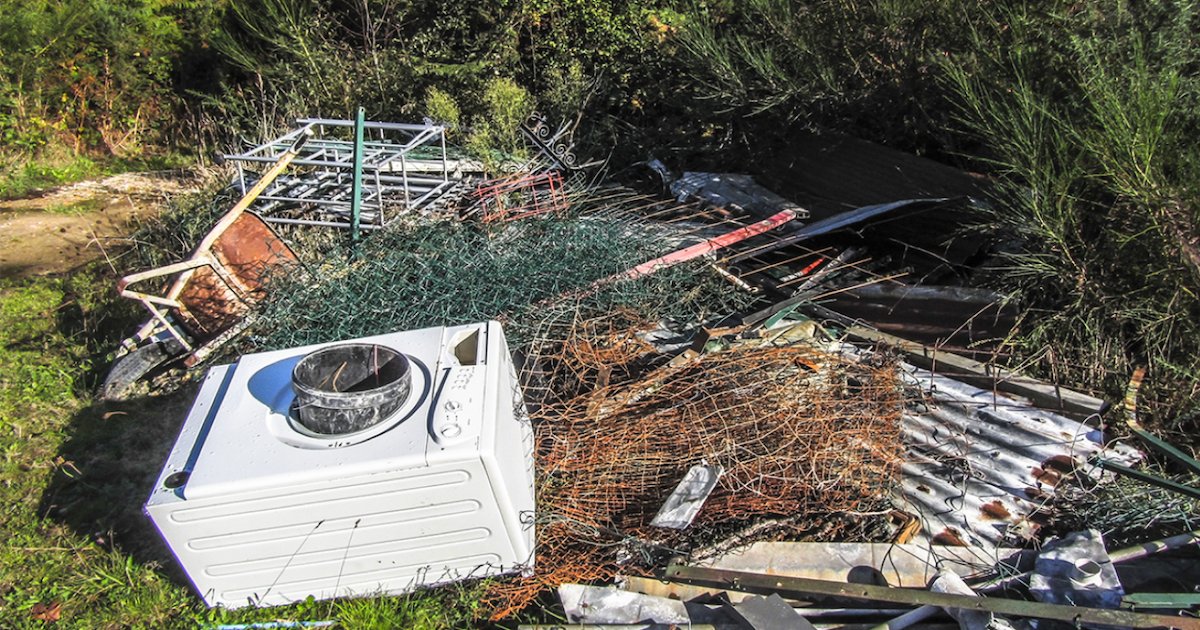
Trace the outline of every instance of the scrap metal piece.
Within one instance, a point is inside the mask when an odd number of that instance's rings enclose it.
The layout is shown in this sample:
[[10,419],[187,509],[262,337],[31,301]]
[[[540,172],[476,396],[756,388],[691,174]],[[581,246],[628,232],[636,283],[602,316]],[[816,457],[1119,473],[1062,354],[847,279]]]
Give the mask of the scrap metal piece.
[[657,597],[643,595],[613,588],[589,586],[577,584],[564,584],[558,587],[558,594],[569,621],[573,623],[600,624],[629,624],[649,621],[660,624],[690,624],[690,617],[683,602]]
[[660,509],[651,522],[653,526],[675,529],[685,529],[690,525],[715,487],[724,470],[723,466],[699,464],[690,468]]
[[562,176],[555,170],[531,173],[521,172],[504,177],[481,182],[469,195],[475,200],[468,212],[478,210],[482,221],[486,223],[511,221],[546,214],[562,214],[568,207]]
[[1016,565],[1020,550],[1011,548],[991,549],[917,544],[784,542],[769,542],[763,541],[733,552],[699,562],[699,566],[759,573],[911,588],[923,588],[941,571],[950,571],[964,578],[974,578],[990,575],[997,565],[1010,568]]
[[832,295],[822,303],[824,307],[858,321],[867,322],[875,329],[928,345],[953,348],[959,352],[988,360],[995,340],[1006,338],[1015,324],[1020,309],[1003,295],[987,289],[903,283],[904,282],[872,284]]
[[902,483],[896,497],[906,511],[920,515],[924,525],[920,537],[934,544],[992,547],[1011,537],[1029,537],[1035,533],[1039,523],[1031,517],[1073,477],[1104,482],[1102,471],[1085,463],[1093,453],[1125,462],[1137,461],[1143,454],[1126,444],[1106,444],[1099,429],[1016,399],[930,371],[904,365],[903,376],[910,385],[920,388],[924,395],[906,408],[902,424],[907,451]]
[[1132,593],[1126,595],[1122,600],[1122,605],[1128,607],[1136,609],[1160,609],[1177,610],[1200,607],[1200,593]]
[[803,216],[801,209],[786,209],[750,225],[713,237],[663,256],[645,262],[616,275],[603,279],[599,283],[606,283],[620,279],[636,279],[714,252],[775,229]]
[[745,627],[755,630],[815,630],[815,626],[805,618],[798,615],[786,601],[776,594],[765,597],[758,596],[747,598],[737,605],[727,607],[731,612],[742,621]]
[[[118,398],[138,379],[165,361],[187,353],[193,358],[212,349],[211,344],[228,339],[228,333],[243,326],[251,304],[265,296],[265,284],[275,273],[298,264],[298,259],[284,241],[258,216],[248,211],[249,207],[297,156],[309,139],[310,133],[298,133],[269,170],[207,233],[187,260],[122,277],[117,286],[120,296],[141,302],[152,318],[122,344],[101,393],[108,398]],[[157,295],[130,288],[135,284],[172,275],[176,276],[164,295]],[[169,337],[171,343],[133,355],[143,344],[160,342]],[[165,360],[159,350],[171,353]]]
[[600,164],[600,161],[593,161],[580,165],[575,150],[574,132],[582,118],[578,118],[572,123],[567,123],[558,127],[556,131],[552,131],[547,118],[540,112],[534,111],[523,122],[520,129],[528,142],[547,160],[556,167],[570,171],[579,171]]
[[[1006,620],[996,617],[992,612],[950,607],[944,610],[958,622],[962,630],[1012,630],[1012,626]],[[977,593],[970,588],[958,575],[951,572],[940,572],[929,585],[931,592],[963,595],[971,597],[978,597]]]
[[871,205],[858,208],[802,226],[774,242],[768,248],[760,248],[732,258],[731,263],[747,257],[756,256],[856,225],[904,209],[926,209],[935,208],[956,201],[975,203],[971,198],[923,198],[921,199],[905,199],[888,203]]
[[660,271],[710,254],[785,225],[799,216],[795,210],[784,210],[761,221],[712,237],[662,256],[647,261],[626,270],[595,281],[585,290],[576,294],[580,298],[593,295],[605,287],[616,282],[635,279],[651,275]]
[[[1151,449],[1187,469],[1194,474],[1200,474],[1200,462],[1187,453],[1143,428],[1137,418],[1137,396],[1145,375],[1145,367],[1137,367],[1132,375],[1128,386],[1124,403],[1127,429]],[[1095,463],[1113,472],[1193,498],[1200,498],[1200,487],[1182,483],[1100,458],[1095,458]]]
[[[1137,560],[1165,551],[1200,543],[1200,529],[1159,540],[1147,542],[1113,552],[1109,556],[1113,564]],[[888,622],[875,627],[871,630],[901,630],[921,621],[937,613],[938,607],[926,604]],[[997,578],[976,586],[975,590],[983,592],[998,590],[1022,581],[1030,577],[1032,571],[1027,571]]]
[[1105,548],[1101,533],[1096,530],[1083,530],[1046,543],[1036,561],[1029,585],[1030,595],[1042,602],[1087,606],[1101,608],[1118,608],[1125,593],[1112,562]]
[[[237,167],[242,190],[246,193],[247,167],[275,162],[299,135],[313,136],[306,149],[292,161],[293,170],[276,180],[258,196],[255,209],[270,222],[344,228],[353,228],[354,174],[357,169],[362,177],[360,227],[365,230],[383,229],[399,214],[416,210],[426,210],[457,185],[461,178],[452,173],[446,151],[445,128],[441,125],[363,121],[364,141],[359,152],[355,140],[356,120],[305,118],[297,121],[298,129],[241,153],[225,155],[224,159]],[[361,167],[355,168],[356,154]]]
[[706,205],[744,212],[759,219],[785,211],[795,212],[798,218],[806,218],[810,215],[807,210],[760,185],[749,175],[725,173],[685,172],[681,178],[670,185],[671,192],[681,203],[692,197]]
[[362,205],[364,143],[365,109],[361,106],[357,108],[354,124],[354,136],[352,160],[351,218],[351,240],[356,243],[360,237],[360,232]]
[[1141,628],[1178,628],[1182,630],[1200,630],[1200,619],[1063,605],[999,598],[986,598],[867,585],[719,570],[671,564],[663,574],[666,579],[696,584],[731,586],[743,590],[765,594],[777,593],[785,597],[804,597],[813,595],[912,605],[932,604],[936,606],[981,610],[1012,616],[1050,619],[1075,623],[1084,623]]
[[[847,335],[853,339],[890,346],[905,354],[909,363],[914,365],[990,391],[999,391],[1030,400],[1040,407],[1085,417],[1103,413],[1110,407],[1106,401],[1065,388],[1057,384],[1044,382],[991,364],[987,364],[959,355],[859,325],[852,325],[847,328]],[[832,316],[838,320],[837,314],[822,307],[811,307],[806,309],[822,316]]]

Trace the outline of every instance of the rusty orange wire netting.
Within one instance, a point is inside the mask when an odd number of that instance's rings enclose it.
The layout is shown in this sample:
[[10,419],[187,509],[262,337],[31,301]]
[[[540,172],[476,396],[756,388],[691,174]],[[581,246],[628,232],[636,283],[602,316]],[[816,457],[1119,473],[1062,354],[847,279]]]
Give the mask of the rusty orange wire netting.
[[[813,518],[880,506],[899,473],[902,392],[894,364],[885,360],[861,361],[803,343],[776,347],[760,341],[739,342],[718,351],[667,355],[659,352],[620,313],[571,325],[560,341],[535,344],[537,370],[526,389],[535,426],[538,501],[536,571],[534,576],[494,582],[482,602],[493,619],[501,619],[525,607],[542,593],[563,583],[607,579],[618,571],[645,572],[657,552],[678,553],[712,541],[716,535],[766,518],[812,514]],[[648,525],[688,468],[702,462],[721,465],[726,471],[691,526],[682,532]]]

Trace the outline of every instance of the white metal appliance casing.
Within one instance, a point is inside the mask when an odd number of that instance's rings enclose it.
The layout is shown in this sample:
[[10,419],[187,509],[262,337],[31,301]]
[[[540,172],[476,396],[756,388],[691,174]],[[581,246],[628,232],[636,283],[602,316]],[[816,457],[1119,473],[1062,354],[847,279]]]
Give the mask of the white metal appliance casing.
[[333,438],[304,435],[289,420],[292,368],[301,357],[327,344],[243,356],[234,364],[211,368],[145,508],[205,602],[229,607],[278,605],[305,599],[406,592],[424,585],[533,569],[533,437],[500,324],[488,323],[396,333],[354,340],[388,346],[408,355],[413,365],[413,395],[392,419],[356,435]]

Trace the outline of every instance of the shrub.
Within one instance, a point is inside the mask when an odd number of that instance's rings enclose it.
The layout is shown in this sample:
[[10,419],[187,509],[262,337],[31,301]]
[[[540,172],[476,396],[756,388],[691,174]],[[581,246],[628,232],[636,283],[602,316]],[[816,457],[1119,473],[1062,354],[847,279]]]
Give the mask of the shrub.
[[450,95],[436,87],[432,87],[426,92],[425,111],[429,118],[447,126],[448,131],[453,132],[459,127],[460,119],[460,112],[457,102]]
[[1103,386],[1115,396],[1137,364],[1150,368],[1145,408],[1165,429],[1194,429],[1186,419],[1200,389],[1200,222],[1195,169],[1200,153],[1191,140],[1200,124],[1200,80],[1188,73],[1200,60],[1200,52],[1191,45],[1200,15],[1198,3],[1161,1],[1132,5],[1114,2],[1094,3],[1085,10],[1047,14],[1025,10],[998,10],[972,33],[972,53],[945,59],[946,84],[959,98],[961,121],[986,150],[984,165],[999,177],[1005,192],[993,224],[1021,244],[1006,254],[1007,268],[1000,284],[1020,295],[1029,306],[1018,342],[1023,355],[1039,359],[1041,369],[1073,381]]

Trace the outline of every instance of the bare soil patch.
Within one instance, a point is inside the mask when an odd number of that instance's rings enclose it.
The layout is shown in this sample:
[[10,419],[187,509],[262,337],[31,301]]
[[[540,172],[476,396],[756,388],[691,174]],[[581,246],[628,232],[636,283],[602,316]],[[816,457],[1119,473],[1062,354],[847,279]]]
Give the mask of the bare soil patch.
[[194,184],[190,179],[174,174],[150,173],[126,173],[97,180],[81,182],[60,188],[41,196],[0,202],[0,277],[21,277],[64,273],[104,255],[111,242],[126,236],[131,225],[141,218],[155,216],[165,208],[172,197],[193,190]]

